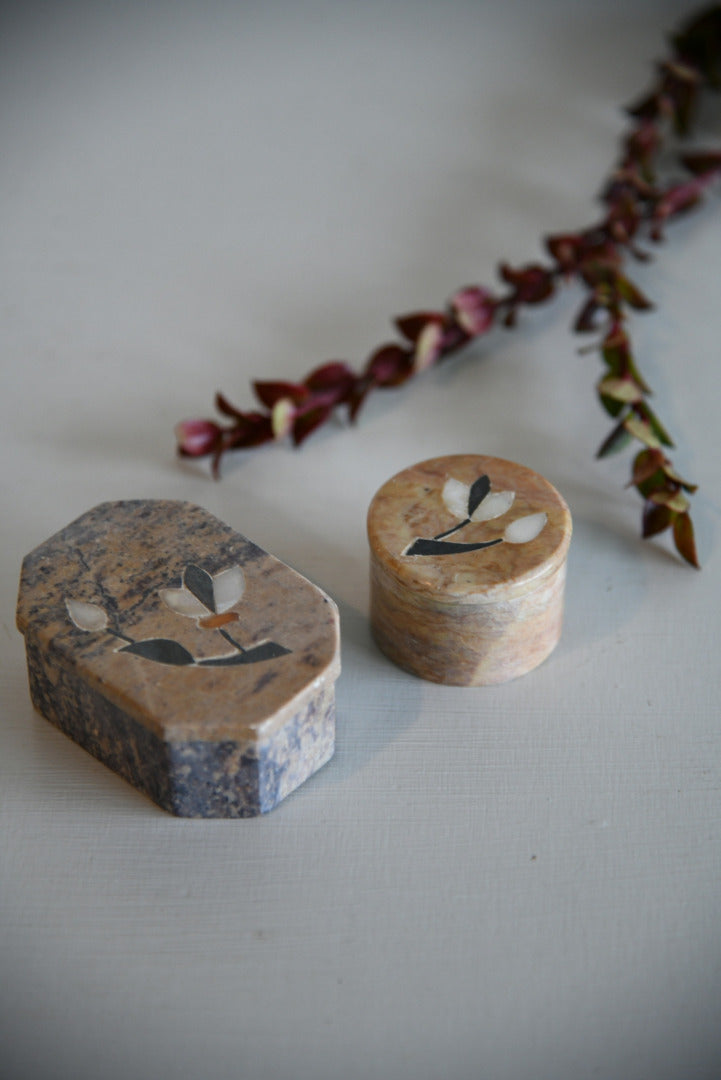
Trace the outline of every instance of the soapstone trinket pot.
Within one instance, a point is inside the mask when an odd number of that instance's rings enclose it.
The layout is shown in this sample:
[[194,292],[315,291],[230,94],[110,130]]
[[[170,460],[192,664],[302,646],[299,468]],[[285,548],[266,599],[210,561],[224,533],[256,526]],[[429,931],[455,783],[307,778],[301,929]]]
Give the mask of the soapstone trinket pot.
[[370,504],[368,519],[371,571],[371,627],[380,649],[399,666],[429,681],[466,686],[501,683],[529,672],[547,658],[560,638],[566,561],[571,534],[571,517],[565,501],[549,482],[529,468],[497,458],[474,455],[455,455],[426,460],[397,474],[381,487]]
[[106,503],[95,507],[31,552],[22,564],[16,624],[25,637],[31,698],[40,713],[165,809],[179,816],[237,818],[269,811],[333,755],[335,728],[335,681],[339,673],[339,632],[337,606],[315,585],[199,507],[177,501],[141,500]]

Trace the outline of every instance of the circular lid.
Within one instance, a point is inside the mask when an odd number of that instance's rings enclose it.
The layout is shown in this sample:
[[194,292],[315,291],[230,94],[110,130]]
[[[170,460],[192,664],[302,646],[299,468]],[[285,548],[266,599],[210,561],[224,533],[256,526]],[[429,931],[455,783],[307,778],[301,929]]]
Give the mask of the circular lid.
[[571,516],[565,501],[552,485],[539,474],[523,466],[498,458],[468,454],[439,457],[411,466],[388,480],[372,499],[368,515],[368,533],[372,554],[404,587],[426,595],[435,602],[462,603],[495,602],[517,596],[533,588],[565,560],[571,535]]

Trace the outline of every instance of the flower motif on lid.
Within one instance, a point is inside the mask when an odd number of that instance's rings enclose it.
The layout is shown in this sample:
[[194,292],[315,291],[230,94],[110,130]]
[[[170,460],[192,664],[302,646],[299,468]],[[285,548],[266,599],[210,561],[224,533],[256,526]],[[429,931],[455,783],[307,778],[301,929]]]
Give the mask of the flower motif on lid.
[[416,538],[402,553],[406,556],[433,556],[458,554],[479,550],[502,543],[523,544],[534,540],[545,527],[547,520],[546,512],[537,512],[511,521],[506,527],[502,536],[488,540],[468,543],[452,541],[446,539],[471,523],[489,522],[501,517],[511,509],[515,499],[515,492],[508,490],[492,491],[490,477],[485,473],[470,485],[451,477],[446,480],[441,495],[445,508],[459,523],[431,538]]
[[245,580],[240,566],[235,565],[212,576],[200,567],[190,563],[185,569],[181,588],[162,588],[159,594],[164,603],[176,614],[195,619],[199,627],[206,629],[217,629],[239,620],[238,613],[231,610],[242,597],[245,589]]
[[233,651],[210,657],[197,657],[179,642],[171,638],[150,638],[135,640],[109,620],[107,610],[97,603],[71,598],[64,600],[68,615],[77,628],[86,632],[104,632],[125,642],[117,651],[132,654],[157,663],[179,667],[224,667],[250,664],[278,658],[292,651],[278,643],[267,639],[250,646],[243,646],[228,633],[226,627],[241,620],[234,608],[243,595],[246,586],[242,569],[236,564],[214,575],[192,563],[185,567],[180,588],[164,588],[158,591],[161,599],[173,613],[195,620],[199,629],[217,631]]

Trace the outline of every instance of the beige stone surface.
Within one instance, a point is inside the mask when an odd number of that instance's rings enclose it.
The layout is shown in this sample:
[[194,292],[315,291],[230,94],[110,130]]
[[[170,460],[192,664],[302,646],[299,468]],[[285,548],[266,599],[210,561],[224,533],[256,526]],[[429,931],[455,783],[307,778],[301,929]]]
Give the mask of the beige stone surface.
[[[371,623],[378,645],[395,663],[428,680],[463,685],[480,685],[502,682],[531,670],[545,659],[557,643],[561,631],[566,558],[571,535],[571,519],[567,504],[551,484],[536,472],[510,461],[477,455],[453,455],[421,462],[394,476],[378,491],[369,508],[368,529],[371,557]],[[449,480],[469,488],[484,475],[489,476],[491,496],[504,506],[500,493],[513,493],[512,505],[491,520],[465,522],[452,514],[443,493]],[[416,541],[442,538],[470,547],[444,554],[420,555],[408,553]],[[526,542],[509,542],[522,521],[543,522],[539,532]],[[471,545],[483,543],[490,546],[472,550]]]
[[[339,671],[338,615],[334,603],[307,579],[196,505],[165,500],[138,500],[97,506],[28,555],[23,562],[17,612],[18,629],[61,658],[78,676],[155,733],[176,740],[255,739],[269,734],[325,679],[335,680]],[[239,565],[244,579],[243,594],[224,616],[231,621],[212,627],[213,613],[184,618],[164,602],[164,591],[181,588],[188,565],[205,568],[212,576]],[[174,640],[200,661],[232,655],[233,648],[222,635],[222,629],[247,648],[272,639],[288,652],[266,663],[231,666],[177,666],[158,663],[124,651],[116,630],[137,642],[158,639]],[[68,615],[67,600],[96,605],[109,615],[107,631],[96,632],[80,630]]]

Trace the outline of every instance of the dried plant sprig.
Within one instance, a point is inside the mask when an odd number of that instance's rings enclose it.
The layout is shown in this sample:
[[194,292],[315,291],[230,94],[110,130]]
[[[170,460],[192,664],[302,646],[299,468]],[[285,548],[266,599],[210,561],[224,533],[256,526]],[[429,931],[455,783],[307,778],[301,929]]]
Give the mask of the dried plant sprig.
[[623,140],[621,156],[602,194],[603,217],[585,230],[549,236],[544,240],[549,262],[535,262],[516,267],[501,262],[498,273],[503,285],[498,293],[480,285],[465,286],[452,295],[443,310],[417,311],[394,319],[401,340],[376,347],[359,374],[343,361],[333,361],[316,368],[300,382],[257,381],[252,384],[263,411],[240,411],[219,392],[215,407],[230,421],[224,426],[211,419],[182,421],[176,428],[179,454],[188,457],[210,456],[216,478],[224,453],[290,437],[297,446],[344,405],[352,422],[371,390],[398,387],[417,374],[436,365],[498,325],[510,328],[516,324],[520,309],[550,300],[562,283],[578,282],[587,292],[572,328],[578,333],[594,333],[605,370],[597,386],[599,401],[617,423],[597,453],[600,458],[620,450],[633,441],[641,445],[633,461],[630,483],[643,498],[642,535],[650,538],[670,528],[677,551],[690,565],[699,566],[687,496],[697,487],[681,478],[662,448],[674,446],[669,434],[648,403],[651,391],[634,360],[628,329],[629,314],[651,310],[651,302],[623,271],[628,256],[644,261],[649,258],[642,241],[661,242],[666,225],[698,204],[709,185],[721,176],[721,150],[686,153],[677,158],[686,173],[681,178],[661,176],[661,154],[674,138],[691,134],[701,91],[721,89],[721,4],[716,4],[690,19],[671,40],[670,56],[659,64],[654,85],[644,97],[627,110],[632,122]]

